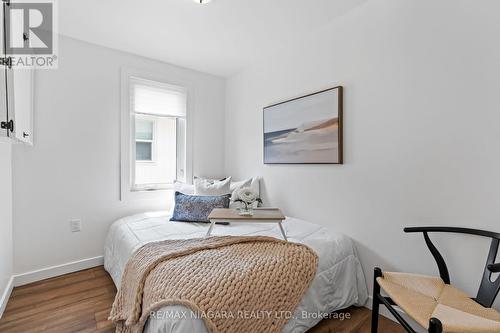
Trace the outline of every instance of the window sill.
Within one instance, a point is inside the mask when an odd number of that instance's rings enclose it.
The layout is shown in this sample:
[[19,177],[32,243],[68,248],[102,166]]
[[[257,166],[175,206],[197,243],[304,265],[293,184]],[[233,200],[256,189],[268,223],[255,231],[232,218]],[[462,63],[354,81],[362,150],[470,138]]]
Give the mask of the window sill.
[[173,190],[174,187],[173,184],[169,184],[164,186],[156,188],[146,188],[148,187],[140,188],[134,188],[130,189],[130,192],[136,193],[139,192],[144,193],[155,192],[168,191]]
[[156,161],[154,160],[137,160],[134,162],[141,164],[151,165],[152,164],[156,164]]
[[125,201],[140,201],[153,203],[158,201],[157,200],[163,201],[171,197],[173,190],[173,186],[169,187],[148,189],[142,188],[131,189],[130,188],[122,190],[120,200]]

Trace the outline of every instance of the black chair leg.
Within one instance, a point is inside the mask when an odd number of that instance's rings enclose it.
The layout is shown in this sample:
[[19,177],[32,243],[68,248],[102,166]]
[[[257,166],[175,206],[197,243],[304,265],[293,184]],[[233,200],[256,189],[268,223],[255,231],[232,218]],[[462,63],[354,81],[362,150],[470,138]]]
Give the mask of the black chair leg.
[[382,271],[380,268],[376,267],[374,270],[374,276],[373,293],[372,314],[371,329],[371,333],[377,333],[378,331],[379,308],[380,304],[379,296],[380,294],[380,287],[377,281],[377,277],[382,277]]
[[443,331],[442,324],[440,320],[436,318],[431,318],[429,322],[429,328],[428,332],[431,333],[442,333]]

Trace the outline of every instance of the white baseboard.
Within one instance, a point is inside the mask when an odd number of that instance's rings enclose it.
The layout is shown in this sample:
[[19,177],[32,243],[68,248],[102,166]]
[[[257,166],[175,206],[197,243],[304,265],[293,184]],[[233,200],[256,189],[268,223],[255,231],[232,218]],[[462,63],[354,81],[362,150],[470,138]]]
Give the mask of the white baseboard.
[[13,281],[14,287],[16,287],[35,282],[50,278],[91,268],[103,265],[104,261],[103,255],[97,257],[89,258],[59,265],[44,268],[37,270],[15,275],[13,277]]
[[6,307],[11,294],[12,290],[14,286],[14,278],[15,277],[11,276],[3,293],[0,299],[0,318],[1,318]]

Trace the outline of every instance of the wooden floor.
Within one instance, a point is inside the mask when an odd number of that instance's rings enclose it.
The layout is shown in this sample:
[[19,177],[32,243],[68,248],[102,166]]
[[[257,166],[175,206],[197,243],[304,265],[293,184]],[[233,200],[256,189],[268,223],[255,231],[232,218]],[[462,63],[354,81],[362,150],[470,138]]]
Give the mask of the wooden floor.
[[[115,287],[110,277],[101,266],[20,287],[14,289],[3,316],[0,320],[0,332],[5,333],[17,332],[28,333],[42,332],[59,333],[86,332],[114,332],[113,325],[107,319],[116,291]],[[345,316],[345,320],[335,319],[324,320],[308,332],[312,333],[369,333],[371,311],[365,308],[351,308],[338,314]],[[381,316],[379,333],[405,333],[399,325]]]

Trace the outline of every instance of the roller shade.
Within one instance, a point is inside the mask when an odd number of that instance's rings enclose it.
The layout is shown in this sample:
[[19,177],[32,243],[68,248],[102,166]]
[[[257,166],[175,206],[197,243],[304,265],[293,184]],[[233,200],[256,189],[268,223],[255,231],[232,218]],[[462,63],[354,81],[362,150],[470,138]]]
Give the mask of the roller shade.
[[187,93],[185,88],[177,86],[142,79],[136,78],[131,78],[130,83],[133,113],[147,114],[165,116],[186,117],[187,99]]

